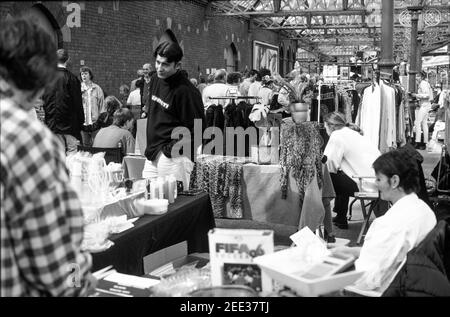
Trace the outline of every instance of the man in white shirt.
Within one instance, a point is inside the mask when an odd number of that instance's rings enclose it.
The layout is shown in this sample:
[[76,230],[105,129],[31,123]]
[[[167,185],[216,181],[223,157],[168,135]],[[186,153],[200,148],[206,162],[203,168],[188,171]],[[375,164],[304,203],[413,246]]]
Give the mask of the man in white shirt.
[[[429,113],[431,109],[431,102],[433,99],[433,92],[431,86],[428,81],[426,72],[422,71],[421,76],[422,79],[419,85],[417,94],[412,93],[412,96],[418,98],[420,107],[417,114],[415,124],[415,140],[417,149],[425,149],[428,142],[428,121]],[[421,142],[422,130],[423,128],[423,142]]]
[[[258,96],[259,91],[262,86],[262,78],[267,75],[267,76],[271,76],[271,71],[265,68],[261,68],[258,73],[255,80],[250,86],[248,92],[248,96]],[[257,103],[255,102],[257,101],[253,102],[250,100],[251,103]]]
[[258,71],[254,69],[252,69],[249,73],[248,77],[244,79],[239,88],[240,94],[243,96],[247,96],[250,86],[255,80],[258,74]]
[[141,99],[140,90],[141,89],[137,88],[129,94],[127,101],[127,105],[136,106],[141,106]]
[[226,106],[226,99],[221,99],[215,100],[209,98],[220,97],[226,97],[228,92],[229,88],[226,82],[227,73],[225,69],[218,69],[214,74],[214,83],[204,88],[202,95],[203,105],[204,103],[205,111],[211,104]]

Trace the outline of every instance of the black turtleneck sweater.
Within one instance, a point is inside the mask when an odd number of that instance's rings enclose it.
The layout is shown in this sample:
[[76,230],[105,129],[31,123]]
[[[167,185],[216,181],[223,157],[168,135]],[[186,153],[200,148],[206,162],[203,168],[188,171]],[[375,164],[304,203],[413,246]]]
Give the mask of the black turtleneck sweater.
[[[182,154],[193,160],[194,151],[194,147],[201,145],[202,141],[202,136],[205,124],[204,108],[201,96],[198,90],[194,87],[190,81],[178,71],[167,79],[162,79],[158,78],[156,73],[152,75],[149,90],[149,98],[146,106],[149,110],[147,122],[147,143],[145,155],[148,160],[154,161],[161,150],[165,156],[171,158]],[[176,139],[171,139],[172,131],[178,127],[185,127],[191,132],[191,139],[180,136]],[[202,124],[200,136],[196,137],[197,142],[194,142],[194,119],[201,119]],[[182,144],[191,148],[190,155],[180,150],[172,156],[172,147],[180,141],[176,149]]]

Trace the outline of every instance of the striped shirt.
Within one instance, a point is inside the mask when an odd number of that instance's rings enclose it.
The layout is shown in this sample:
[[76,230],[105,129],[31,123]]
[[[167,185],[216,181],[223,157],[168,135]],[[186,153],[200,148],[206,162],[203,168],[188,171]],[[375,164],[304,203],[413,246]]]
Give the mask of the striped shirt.
[[91,255],[80,251],[83,234],[83,217],[80,201],[69,183],[69,178],[65,163],[65,158],[63,146],[48,128],[17,105],[9,101],[0,100],[1,135],[0,166],[1,229],[1,281],[0,296],[70,296],[85,295],[89,286],[86,277],[91,266]]

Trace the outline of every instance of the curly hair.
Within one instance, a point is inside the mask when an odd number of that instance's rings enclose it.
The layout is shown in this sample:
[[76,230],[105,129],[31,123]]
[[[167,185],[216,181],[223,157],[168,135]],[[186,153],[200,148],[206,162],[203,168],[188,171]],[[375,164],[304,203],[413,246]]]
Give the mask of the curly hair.
[[[39,26],[31,22],[24,18],[16,18],[0,22],[0,77],[7,81],[11,81],[18,89],[36,92],[51,85],[56,77],[57,64],[56,47],[50,35]],[[8,92],[0,92],[3,94]]]
[[376,159],[373,164],[373,168],[377,174],[379,173],[384,175],[390,178],[395,175],[398,175],[399,179],[400,179],[399,186],[401,188],[408,194],[412,192],[417,192],[419,189],[419,172],[418,168],[417,163],[412,157],[401,151],[397,150],[393,150],[383,154]]

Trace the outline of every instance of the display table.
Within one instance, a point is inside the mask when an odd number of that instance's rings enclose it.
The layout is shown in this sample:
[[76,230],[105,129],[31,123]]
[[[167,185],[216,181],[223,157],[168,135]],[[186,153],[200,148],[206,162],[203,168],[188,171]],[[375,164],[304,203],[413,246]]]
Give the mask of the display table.
[[209,230],[215,227],[215,223],[209,196],[208,194],[204,193],[196,196],[179,196],[173,204],[169,205],[169,209],[166,214],[158,216],[148,215],[144,215],[134,222],[134,227],[124,232],[110,236],[109,240],[115,243],[109,250],[92,254],[93,260],[93,264],[92,271],[96,271],[109,265],[113,265],[118,272],[140,276],[144,274],[143,258],[152,253],[183,241],[187,240],[188,246],[188,253],[199,252],[208,252],[208,238],[207,234]]
[[331,211],[329,207],[330,200],[335,197],[334,189],[326,165],[323,165],[323,186],[320,190],[315,179],[306,190],[303,202],[301,201],[298,187],[292,175],[290,175],[288,185],[288,194],[286,199],[282,199],[282,195],[280,183],[280,165],[264,165],[246,164],[243,169],[243,199],[244,217],[256,221],[288,225],[298,225],[299,229],[308,226],[312,229],[319,223],[323,222],[328,232],[332,232],[331,217]]
[[[296,225],[300,229],[308,225],[312,230],[319,222],[324,224],[327,231],[332,233],[330,201],[335,197],[334,189],[326,165],[323,165],[323,185],[320,190],[315,181],[306,189],[304,201],[300,202],[300,196],[297,185],[293,177],[289,177],[288,189],[288,194],[286,199],[282,199],[280,180],[280,165],[268,165],[244,164],[242,176],[242,204],[243,210],[242,219],[246,219],[269,223],[288,225]],[[137,156],[125,156],[124,163],[125,174],[130,173],[127,177],[136,178],[141,177],[142,172],[145,162],[145,157]],[[226,209],[230,210],[230,203],[229,199],[225,199]]]

